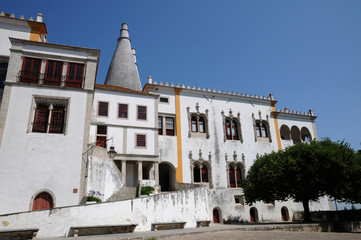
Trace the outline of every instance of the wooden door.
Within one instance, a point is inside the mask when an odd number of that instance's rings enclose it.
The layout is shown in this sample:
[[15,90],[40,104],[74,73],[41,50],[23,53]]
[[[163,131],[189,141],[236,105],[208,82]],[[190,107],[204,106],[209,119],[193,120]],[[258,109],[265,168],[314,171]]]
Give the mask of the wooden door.
[[48,209],[53,207],[53,200],[50,194],[46,193],[47,192],[43,192],[39,194],[35,197],[33,204],[33,211],[38,210]]

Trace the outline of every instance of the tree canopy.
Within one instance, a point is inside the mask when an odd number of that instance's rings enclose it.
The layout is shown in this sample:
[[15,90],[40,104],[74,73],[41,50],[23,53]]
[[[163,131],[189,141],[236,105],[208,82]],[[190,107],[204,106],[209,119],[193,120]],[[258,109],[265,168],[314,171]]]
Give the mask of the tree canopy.
[[310,221],[309,200],[317,200],[320,196],[328,195],[342,201],[355,202],[361,202],[361,154],[357,153],[345,142],[333,142],[327,138],[320,141],[313,141],[310,143],[299,143],[287,148],[283,151],[275,152],[262,156],[255,161],[248,172],[244,187],[245,198],[247,203],[251,204],[257,201],[261,201],[270,202],[276,200],[285,201],[283,200],[292,199],[297,202],[302,202],[305,213],[305,221]]

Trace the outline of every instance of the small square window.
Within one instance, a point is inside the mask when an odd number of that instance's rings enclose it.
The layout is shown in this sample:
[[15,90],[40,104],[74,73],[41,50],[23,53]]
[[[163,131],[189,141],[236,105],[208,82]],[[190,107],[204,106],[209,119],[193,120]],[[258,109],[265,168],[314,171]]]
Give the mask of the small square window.
[[163,103],[168,103],[169,101],[169,99],[165,97],[160,97],[160,102]]
[[136,136],[136,146],[139,147],[146,147],[146,135],[138,134]]
[[108,102],[99,102],[98,109],[98,116],[108,116]]
[[97,134],[103,135],[107,135],[107,126],[99,126],[101,125],[97,126]]
[[146,120],[147,118],[147,107],[145,106],[138,106],[138,112],[137,117],[138,115],[138,120]]
[[235,203],[240,205],[244,205],[244,197],[241,195],[236,195],[234,196],[235,202]]
[[118,107],[118,117],[121,118],[128,118],[128,105],[126,104],[119,104]]

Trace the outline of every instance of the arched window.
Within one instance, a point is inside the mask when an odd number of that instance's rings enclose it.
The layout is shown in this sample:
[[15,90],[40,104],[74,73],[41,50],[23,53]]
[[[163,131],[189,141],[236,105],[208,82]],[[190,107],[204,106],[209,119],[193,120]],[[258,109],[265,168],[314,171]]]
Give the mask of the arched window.
[[200,169],[198,165],[195,165],[193,169],[194,178],[194,182],[198,182],[197,183],[201,182],[201,180]]
[[47,209],[53,208],[53,199],[51,195],[49,193],[45,192],[41,192],[35,197],[33,203],[33,207],[32,209],[33,211]]
[[257,137],[261,137],[261,133],[260,124],[257,123],[256,126],[256,135]]
[[231,125],[229,120],[226,120],[226,127],[225,125],[226,129],[226,138],[229,140],[233,139],[232,138],[231,129]]
[[233,119],[226,119],[225,123],[225,127],[226,139],[229,140],[238,140],[240,139],[239,134],[239,127],[237,120]]
[[191,121],[191,131],[194,132],[198,132],[198,127],[197,120],[195,116],[192,116]]
[[200,117],[199,120],[199,132],[204,133],[205,133],[205,122],[203,117]]
[[294,144],[295,143],[301,142],[301,136],[299,128],[296,126],[292,126],[291,129],[291,136]]
[[203,166],[202,169],[201,174],[202,172],[202,182],[208,182],[208,168],[205,166]]
[[233,167],[230,166],[228,171],[229,177],[229,182],[230,188],[235,188],[236,186],[235,176],[235,172],[233,168]]
[[267,127],[263,122],[261,129],[262,138],[263,137],[268,137]]
[[282,140],[288,140],[292,139],[290,137],[290,130],[288,126],[284,125],[282,125],[280,129],[280,136]]
[[237,188],[241,188],[242,184],[242,173],[241,168],[240,170],[237,166],[236,173],[236,186]]
[[310,142],[311,140],[311,135],[308,129],[309,128],[303,127],[301,129],[301,137],[302,141],[306,142]]
[[239,140],[237,125],[235,121],[232,121],[232,134],[233,140]]

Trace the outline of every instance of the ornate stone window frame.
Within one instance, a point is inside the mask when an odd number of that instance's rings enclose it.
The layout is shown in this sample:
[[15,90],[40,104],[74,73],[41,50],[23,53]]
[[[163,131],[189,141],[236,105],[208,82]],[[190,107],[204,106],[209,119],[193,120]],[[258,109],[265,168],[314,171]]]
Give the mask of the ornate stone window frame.
[[237,130],[239,138],[238,140],[233,140],[233,139],[230,141],[241,141],[242,144],[243,142],[243,137],[241,128],[240,113],[239,111],[237,114],[237,116],[233,116],[233,113],[231,109],[229,110],[229,114],[227,117],[224,113],[224,111],[221,112],[222,116],[222,121],[223,119],[222,125],[223,123],[224,142],[228,141],[227,140],[226,133],[226,121],[228,120],[232,122],[236,122],[237,126]]
[[[254,113],[252,113],[253,128],[254,132],[255,142],[259,141],[257,140],[268,139],[270,143],[271,141],[272,143],[272,139],[270,131],[269,117],[267,113],[266,115],[266,119],[262,119],[262,115],[260,110],[258,113],[259,115],[259,119],[255,119]],[[267,128],[267,133],[268,137],[257,137],[256,126],[257,122],[261,127],[263,123]]]
[[[238,155],[237,155],[236,151],[234,151],[232,160],[228,160],[228,156],[226,152],[225,156],[226,164],[227,183],[228,188],[232,188],[230,187],[229,170],[231,166],[234,170],[236,173],[236,169],[239,168],[241,169],[242,177],[242,179],[240,180],[244,181],[246,176],[246,173],[245,168],[246,170],[245,161],[245,156],[243,152],[241,157],[242,159],[241,161],[237,160]],[[239,187],[235,188],[238,189]]]
[[[205,110],[205,113],[201,113],[199,110],[199,105],[197,102],[195,107],[196,111],[197,112],[190,112],[190,108],[189,106],[187,107],[188,125],[189,126],[188,131],[188,137],[197,137],[209,139],[210,135],[209,133],[208,118],[208,109]],[[191,120],[193,116],[196,117],[197,121],[197,125],[198,124],[201,117],[204,119],[204,127],[205,131],[204,133],[200,132],[191,132],[192,124]]]
[[[199,155],[198,159],[195,159],[194,160],[192,151],[189,152],[190,165],[191,175],[191,180],[192,184],[208,185],[210,189],[211,188],[213,188],[212,177],[211,160],[212,156],[210,152],[209,151],[208,159],[205,159],[201,156],[203,155],[201,149],[199,149]],[[194,171],[193,171],[195,166],[199,166],[201,172],[201,170],[203,166],[206,166],[208,170],[208,182],[202,182],[202,173],[200,177],[200,182],[194,182]]]

